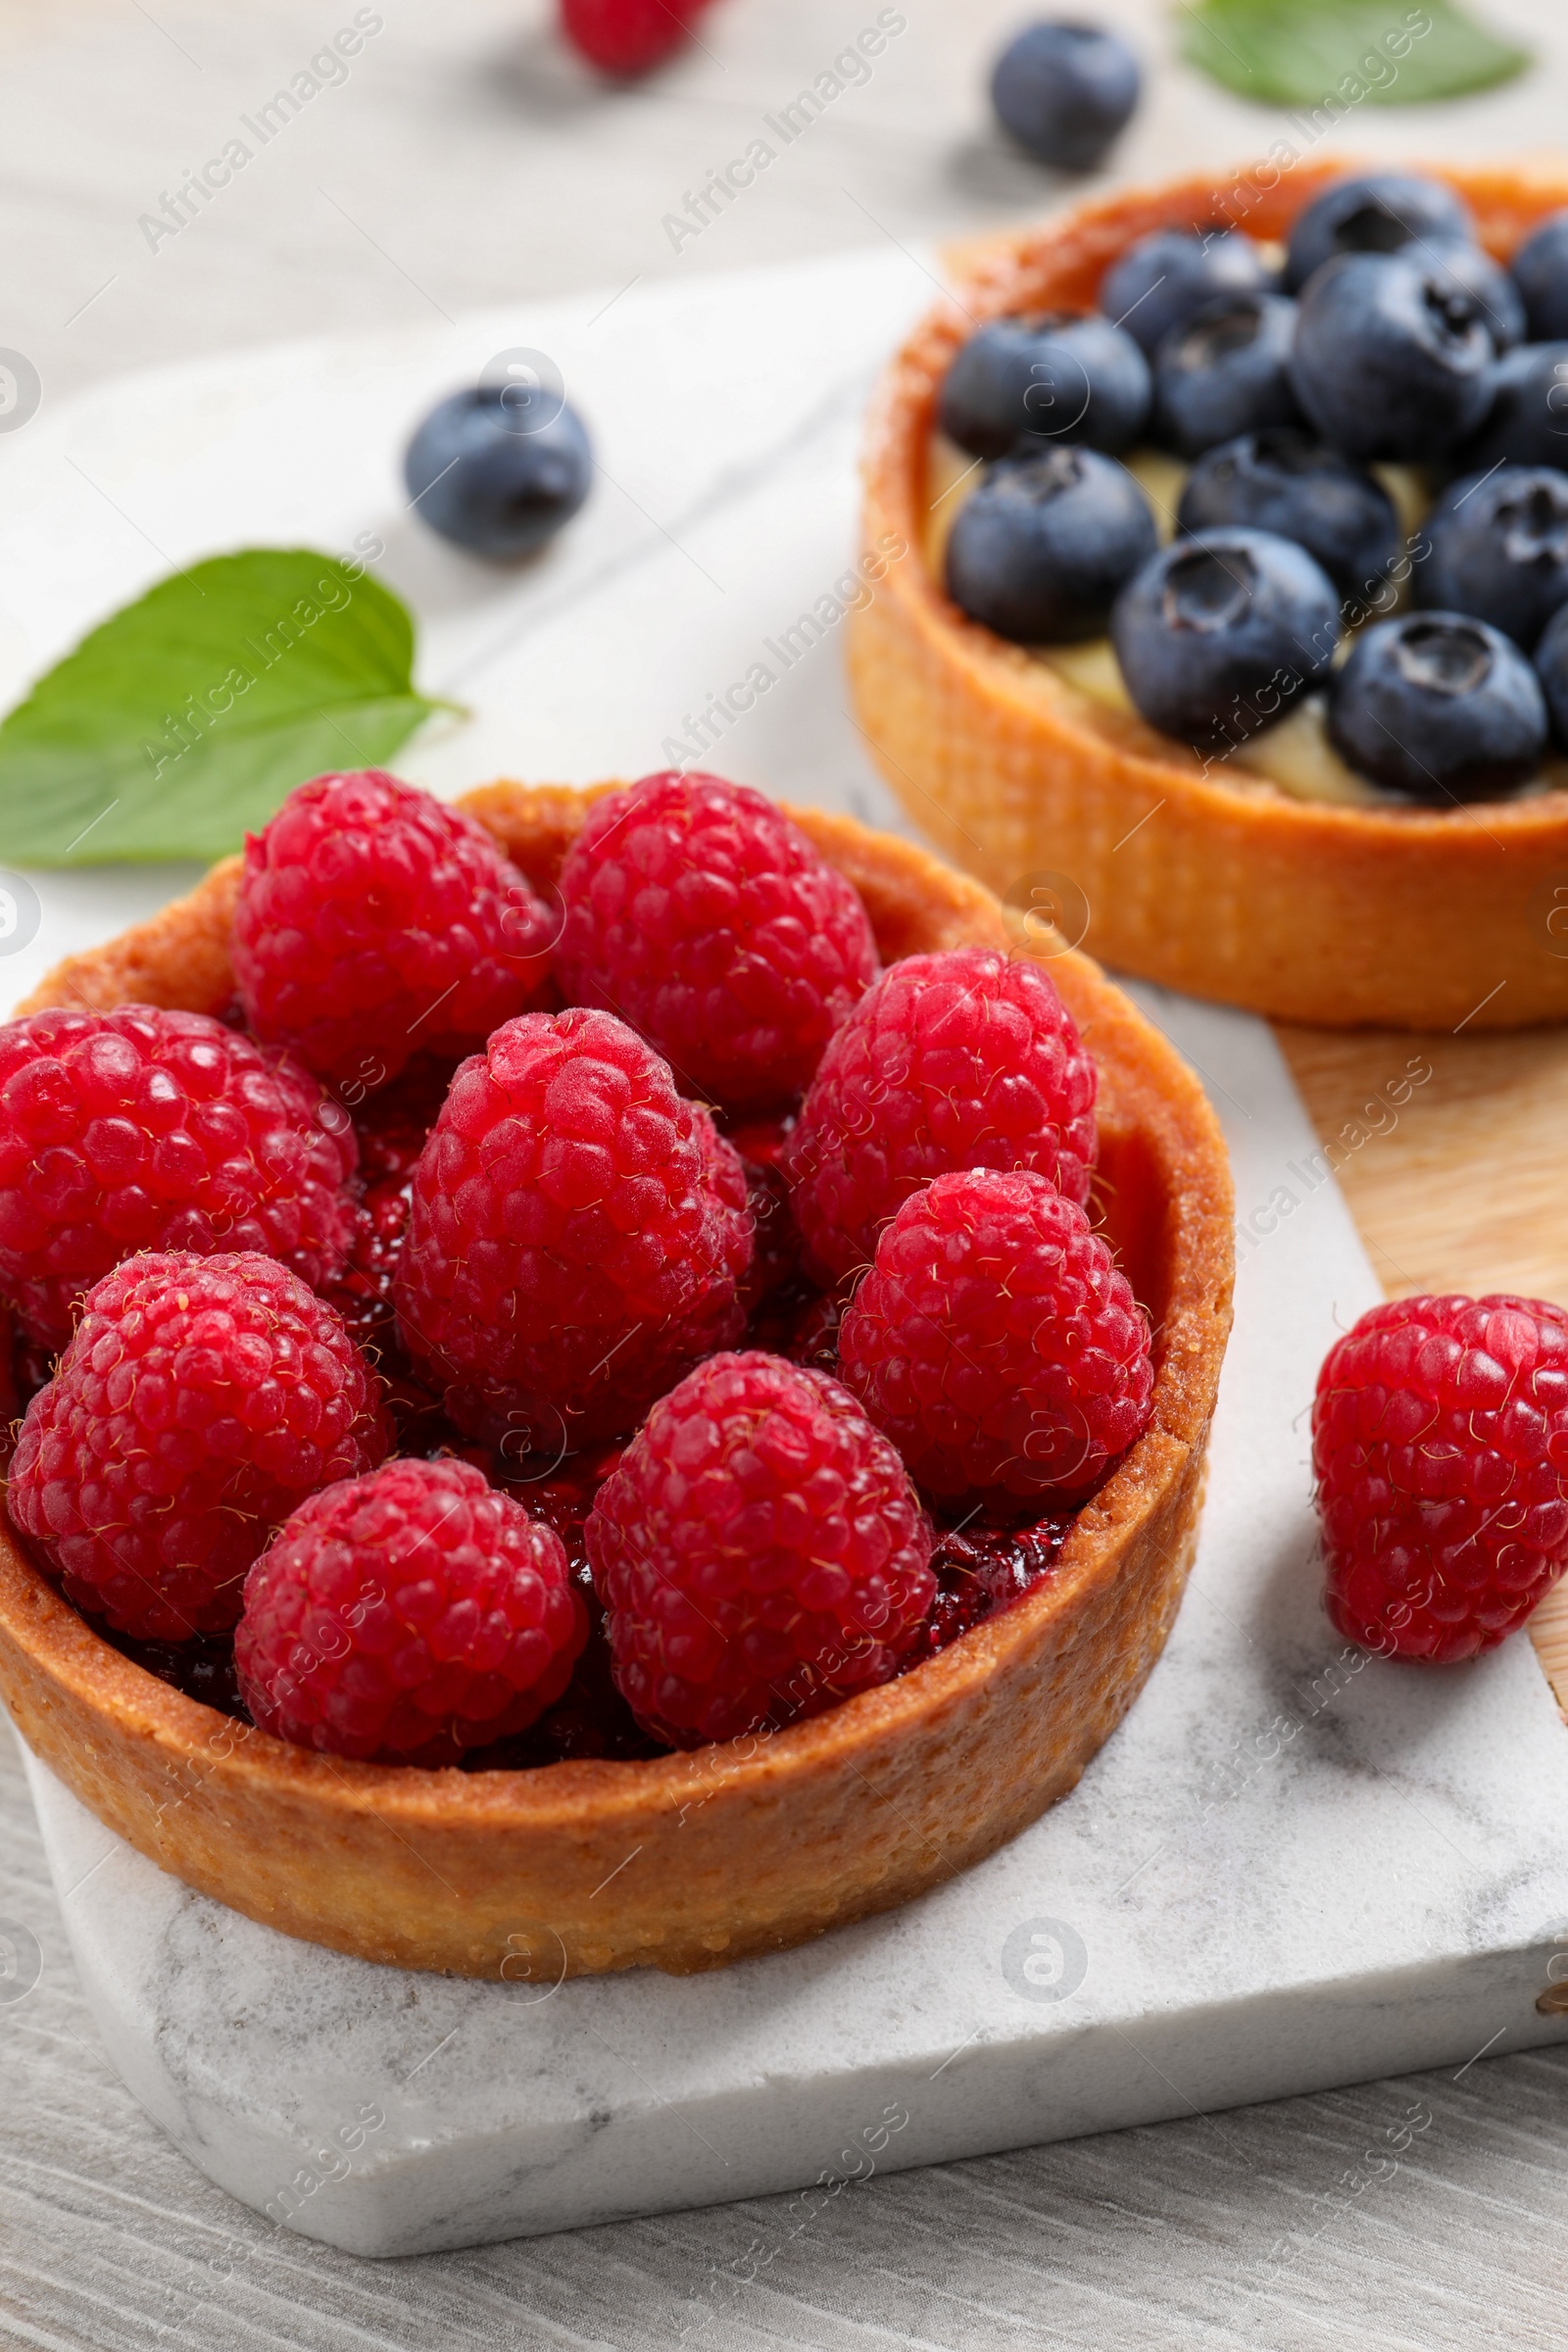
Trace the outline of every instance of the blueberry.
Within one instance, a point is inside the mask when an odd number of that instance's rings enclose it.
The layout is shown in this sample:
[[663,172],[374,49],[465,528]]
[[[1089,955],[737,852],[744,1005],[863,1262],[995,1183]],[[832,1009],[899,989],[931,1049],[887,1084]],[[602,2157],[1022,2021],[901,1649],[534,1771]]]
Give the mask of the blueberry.
[[1027,644],[1061,642],[1101,635],[1116,593],[1158,543],[1152,513],[1138,483],[1118,462],[1083,448],[1057,447],[999,463],[960,510],[949,537],[946,564],[947,591],[963,612],[1002,637]]
[[1472,296],[1479,306],[1480,316],[1497,352],[1502,353],[1522,341],[1526,331],[1525,307],[1513,278],[1492,256],[1476,244],[1433,241],[1408,255],[1432,269],[1446,285]]
[[1170,330],[1159,345],[1154,366],[1154,418],[1157,437],[1181,455],[1191,457],[1255,428],[1298,423],[1300,415],[1287,373],[1296,318],[1296,304],[1282,295],[1253,293],[1221,299],[1204,307],[1193,319]]
[[1107,31],[1076,22],[1041,21],[1022,30],[1003,52],[992,76],[992,101],[1001,124],[1030,153],[1058,171],[1093,171],[1130,118],[1140,95],[1141,75],[1138,61],[1126,43]]
[[939,416],[943,432],[971,454],[989,459],[1004,456],[1024,435],[1050,441],[1079,442],[1115,454],[1141,434],[1150,411],[1151,383],[1147,360],[1133,338],[1097,314],[1054,313],[998,319],[979,329],[956,354],[943,387]]
[[416,512],[431,528],[458,545],[492,559],[513,559],[531,554],[553,536],[581,507],[591,484],[592,461],[588,436],[572,409],[564,404],[537,425],[501,390],[479,388],[454,393],[435,407],[413,435],[405,459],[405,480]]
[[1184,534],[1205,535],[1230,525],[1270,532],[1303,547],[1324,570],[1343,598],[1364,598],[1374,594],[1399,554],[1401,542],[1396,512],[1385,489],[1372,475],[1301,430],[1286,427],[1248,434],[1208,451],[1196,464],[1182,492],[1177,521]]
[[1544,695],[1552,735],[1558,747],[1568,751],[1568,607],[1562,607],[1547,625],[1536,649],[1534,666]]
[[1202,749],[1224,752],[1272,724],[1290,701],[1328,670],[1339,634],[1338,601],[1331,581],[1304,550],[1269,532],[1231,527],[1177,541],[1149,560],[1121,593],[1111,614],[1111,634],[1125,685],[1140,712],[1156,728]]
[[1568,341],[1524,344],[1503,355],[1492,370],[1493,404],[1479,434],[1459,452],[1456,460],[1465,471],[1484,470],[1498,465],[1547,466],[1568,469]]
[[1489,622],[1529,652],[1553,614],[1568,599],[1568,475],[1550,468],[1504,466],[1490,473],[1463,477],[1440,501],[1423,525],[1432,552],[1414,572],[1414,602],[1423,609],[1461,612]]
[[1541,686],[1526,658],[1508,637],[1480,620],[1452,612],[1404,614],[1363,630],[1331,685],[1327,727],[1333,745],[1350,766],[1399,798],[1434,805],[1497,798],[1528,778],[1539,765],[1546,740],[1546,709]]
[[1273,276],[1256,243],[1240,231],[1209,229],[1200,232],[1155,231],[1131,246],[1109,270],[1101,287],[1100,308],[1134,336],[1146,353],[1152,355],[1165,335],[1218,298],[1273,290]]
[[1468,208],[1452,189],[1438,180],[1393,172],[1351,175],[1334,182],[1299,215],[1290,237],[1286,284],[1297,292],[1323,264],[1341,253],[1392,253],[1413,241],[1469,242],[1474,226]]
[[1528,335],[1532,341],[1547,341],[1568,336],[1568,208],[1549,215],[1514,254],[1510,270],[1525,306]]
[[1300,406],[1320,435],[1352,457],[1421,462],[1438,456],[1476,430],[1491,404],[1494,350],[1475,297],[1445,282],[1440,271],[1399,254],[1356,253],[1328,262],[1311,279],[1300,298],[1290,374]]

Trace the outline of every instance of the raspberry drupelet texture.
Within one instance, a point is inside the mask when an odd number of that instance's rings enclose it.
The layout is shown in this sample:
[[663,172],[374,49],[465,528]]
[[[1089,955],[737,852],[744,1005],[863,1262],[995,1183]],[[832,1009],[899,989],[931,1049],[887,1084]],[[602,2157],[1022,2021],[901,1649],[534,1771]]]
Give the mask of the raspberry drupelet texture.
[[241,1691],[257,1726],[283,1739],[347,1757],[437,1765],[527,1728],[564,1692],[588,1631],[585,1604],[571,1584],[561,1539],[466,1462],[399,1460],[312,1495],[293,1512],[247,1576],[234,1654]]
[[11,1472],[8,1502],[13,1521],[53,1561],[70,1599],[122,1632],[152,1641],[183,1641],[233,1626],[240,1612],[243,1577],[275,1529],[302,1500],[327,1482],[356,1475],[380,1461],[388,1448],[377,1385],[335,1311],[290,1271],[257,1252],[198,1256],[170,1252],[133,1256],[94,1286],[54,1378],[27,1409]]
[[738,1337],[745,1317],[737,1293],[752,1258],[745,1171],[705,1111],[680,1099],[668,1066],[620,1020],[579,1007],[560,1015],[532,1014],[505,1025],[460,1069],[414,1175],[411,1218],[394,1289],[404,1345],[425,1381],[442,1390],[457,1424],[516,1457],[531,1450],[555,1454],[627,1432],[692,1361]]
[[587,1548],[607,1621],[615,1683],[644,1730],[683,1748],[785,1725],[891,1678],[914,1642],[934,1592],[931,1529],[898,1456],[840,1385],[823,1375],[756,1351],[711,1356],[659,1402],[595,1500],[586,1528]]
[[806,1089],[830,1038],[878,972],[877,953],[867,914],[856,891],[788,816],[760,794],[709,774],[658,773],[596,803],[561,873],[564,918],[554,962],[566,1001],[615,1011],[669,1060],[682,1091],[736,1105],[781,1101]]
[[70,1337],[74,1303],[93,1281],[136,1250],[263,1251],[291,1267],[313,1285],[331,1280],[345,1260],[354,1206],[344,1188],[358,1157],[351,1125],[307,1072],[206,1015],[126,1004],[109,1011],[43,1011],[0,1026],[0,1287],[14,1299],[28,1335],[56,1348]]
[[1448,1663],[1493,1647],[1529,1614],[1568,1562],[1568,1317],[1556,1305],[1495,1294],[1474,1300],[1456,1296],[1406,1298],[1372,1308],[1331,1348],[1320,1370],[1312,1415],[1313,1452],[1327,1571],[1326,1605],[1332,1623],[1345,1637],[1386,1655]]
[[842,1377],[900,1451],[915,1480],[936,1496],[976,1500],[1003,1517],[1038,1511],[1046,1498],[1068,1502],[1085,1497],[1148,1423],[1153,1385],[1147,1320],[1103,1241],[1091,1231],[1084,1210],[1037,1172],[974,1170],[946,1174],[906,1201],[878,1244],[874,1262],[843,1316],[838,1337]]
[[982,948],[906,957],[890,968],[860,1002],[825,1052],[785,1153],[809,1273],[835,1283],[870,1261],[882,1229],[909,1194],[945,1171],[974,1167],[1036,1169],[1075,1202],[1086,1201],[1098,1146],[1095,1112],[1098,1074],[1052,979],[1034,964]]
[[295,790],[261,834],[248,836],[233,929],[233,966],[247,1021],[258,1039],[286,1046],[311,1069],[342,1089],[350,1102],[395,1077],[416,1054],[471,1052],[496,1026],[544,1001],[555,916],[476,821],[381,770],[320,776]]

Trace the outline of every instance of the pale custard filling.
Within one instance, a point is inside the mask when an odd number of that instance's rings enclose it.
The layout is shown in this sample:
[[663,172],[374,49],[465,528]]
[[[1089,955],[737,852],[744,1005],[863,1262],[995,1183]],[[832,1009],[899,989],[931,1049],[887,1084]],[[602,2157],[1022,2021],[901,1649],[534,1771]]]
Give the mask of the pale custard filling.
[[[1340,760],[1327,736],[1325,697],[1320,693],[1302,698],[1283,718],[1207,768],[1208,777],[1247,791],[1254,780],[1303,800],[1384,808],[1398,805]],[[1090,723],[1097,709],[1137,716],[1108,636],[1068,645],[1015,649],[1054,673],[1081,701]],[[923,553],[933,578],[944,580],[947,539],[957,512],[984,478],[985,466],[934,431],[928,451],[928,509]],[[1122,458],[1150,500],[1162,545],[1175,537],[1177,508],[1190,467],[1185,461],[1151,447],[1142,447]],[[1418,470],[1406,466],[1379,466],[1371,468],[1395,504],[1401,534],[1414,534],[1430,506],[1430,495]],[[1552,760],[1539,777],[1521,788],[1521,797],[1568,783],[1568,765]],[[1349,649],[1348,635],[1336,658],[1343,661]],[[1402,594],[1380,616],[1398,609]]]

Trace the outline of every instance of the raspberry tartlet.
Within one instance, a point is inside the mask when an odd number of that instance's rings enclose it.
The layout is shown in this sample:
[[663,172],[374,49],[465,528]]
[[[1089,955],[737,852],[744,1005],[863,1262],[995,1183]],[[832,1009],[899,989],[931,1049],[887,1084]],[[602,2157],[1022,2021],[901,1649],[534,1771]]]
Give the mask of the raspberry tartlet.
[[[869,419],[863,520],[866,546],[906,550],[851,620],[850,664],[858,714],[891,788],[919,826],[1007,901],[1051,916],[1113,966],[1281,1018],[1337,1026],[1513,1028],[1568,1016],[1568,967],[1555,927],[1568,852],[1568,770],[1555,678],[1568,675],[1568,619],[1539,639],[1542,595],[1568,594],[1568,486],[1557,442],[1526,453],[1508,437],[1530,402],[1554,415],[1568,343],[1523,342],[1523,302],[1503,264],[1568,197],[1562,169],[1463,168],[1350,183],[1372,227],[1338,220],[1339,161],[1128,191],[962,253],[957,293],[918,325],[886,373]],[[1288,676],[1295,699],[1225,712],[1198,659],[1245,576],[1261,675]],[[1538,603],[1495,627],[1436,611],[1520,522],[1511,570]],[[1123,385],[1076,335],[1080,315],[1120,343],[1158,450],[1108,432]],[[1382,381],[1375,331],[1425,300],[1405,343],[1443,345],[1426,380]],[[1433,722],[1455,783],[1397,717],[1418,687],[1436,710],[1464,690],[1478,741]],[[1315,466],[1298,547],[1258,508],[1258,449],[1275,454],[1271,495],[1301,492],[1283,476]],[[1367,626],[1346,584],[1370,573],[1403,583],[1396,617]],[[1158,335],[1183,256],[1216,299]],[[1507,465],[1525,504],[1494,518],[1466,477]],[[1008,384],[1021,387],[1036,454],[994,430]],[[1427,205],[1407,262],[1387,220],[1414,189]],[[1190,656],[1171,655],[1171,598],[1184,599]],[[1404,465],[1378,433],[1404,398]],[[1091,408],[1071,419],[1052,407],[1087,379]],[[1288,295],[1271,258],[1290,237]]]
[[[1027,936],[980,884],[849,819],[788,810],[810,852],[778,889],[823,906],[828,952],[808,952],[745,870],[724,904],[784,961],[794,1035],[864,1014],[870,1045],[830,1086],[817,1122],[798,1114],[806,1065],[791,1065],[785,1102],[761,1102],[752,1033],[692,1028],[739,1075],[712,1110],[670,1093],[670,1064],[613,1009],[556,1002],[509,1013],[459,1068],[420,1060],[361,1110],[345,1262],[318,1280],[326,1351],[363,1342],[379,1354],[397,1458],[369,1427],[310,1495],[259,1503],[231,1667],[206,1633],[174,1675],[161,1624],[106,1639],[15,1543],[0,1537],[0,1690],[26,1741],[106,1823],[185,1882],[280,1930],[381,1962],[493,1978],[717,1967],[906,1901],[996,1849],[1068,1790],[1136,1696],[1167,1638],[1190,1567],[1230,1305],[1232,1199],[1222,1140],[1196,1077],[1090,960],[1068,952],[1036,968]],[[866,1273],[863,1309],[803,1268],[790,1210],[797,1135],[842,1147],[855,1089],[918,1067],[956,1122],[935,1165],[889,1153],[876,1197],[833,1196]],[[234,1019],[235,858],[149,923],[51,973],[38,999],[90,1011],[127,1003]],[[607,793],[494,784],[462,803],[540,905],[571,904]],[[1063,1416],[1056,1360],[1021,1363],[1022,1325],[991,1310],[1001,1263],[1061,1332],[1083,1410]],[[962,966],[969,1010],[947,1008],[901,997],[900,967],[924,957]],[[972,1254],[932,1303],[926,1219],[964,1220]],[[632,1367],[618,1392],[565,1345],[584,1317]],[[965,1443],[939,1461],[927,1375],[954,1378]],[[1008,1506],[956,1525],[940,1494],[969,1480]],[[541,1449],[543,1406],[578,1413],[566,1445]],[[912,1406],[898,1345],[921,1316]],[[93,1327],[91,1377],[124,1380]],[[649,1323],[681,1344],[639,1354]],[[1026,1381],[1010,1418],[989,1406]]]

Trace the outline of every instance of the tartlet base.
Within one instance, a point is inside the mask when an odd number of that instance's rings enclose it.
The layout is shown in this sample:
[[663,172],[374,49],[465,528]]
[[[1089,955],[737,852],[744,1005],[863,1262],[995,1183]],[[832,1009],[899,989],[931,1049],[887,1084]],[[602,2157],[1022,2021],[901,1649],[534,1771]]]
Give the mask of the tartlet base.
[[[1230,1317],[1233,1202],[1224,1144],[1197,1079],[1089,958],[1064,952],[1049,964],[1102,1069],[1102,1198],[1107,1228],[1158,1333],[1151,1426],[1071,1530],[1055,1573],[1015,1606],[899,1680],[776,1736],[641,1762],[569,1762],[524,1772],[470,1774],[349,1762],[294,1747],[213,1711],[140,1670],[95,1635],[8,1537],[0,1533],[0,1692],[26,1743],[112,1830],[192,1886],[273,1928],[373,1961],[472,1976],[560,1977],[647,1965],[684,1974],[798,1943],[832,1926],[904,1903],[994,1851],[1068,1791],[1142,1688],[1174,1621],[1195,1545],[1207,1438]],[[190,895],[103,950],[61,964],[25,1005],[140,1001],[215,1013],[232,995],[226,948],[239,863],[225,860]],[[800,808],[791,812],[863,895],[884,956],[976,942],[1031,951],[983,888],[914,848],[842,818]],[[592,795],[500,783],[465,802],[538,885],[550,887]]]
[[[1550,922],[1568,899],[1568,791],[1438,812],[1302,802],[1248,779],[1245,791],[1203,774],[1200,760],[1132,716],[1090,706],[1044,663],[968,621],[924,564],[926,462],[941,382],[955,352],[977,323],[1013,310],[1092,306],[1108,263],[1151,229],[1238,215],[1237,182],[1195,177],[1153,189],[1126,190],[1040,226],[962,249],[957,294],[924,318],[887,369],[871,409],[864,465],[863,547],[906,549],[849,620],[849,662],[858,716],[888,784],[920,829],[1004,899],[1028,905],[1033,889],[1088,915],[1087,942],[1103,961],[1193,995],[1313,1025],[1504,1029],[1568,1018],[1568,958]],[[1568,203],[1568,166],[1432,169],[1470,201],[1486,247],[1503,259],[1544,215]],[[1237,223],[1260,239],[1282,238],[1298,210],[1350,164],[1340,158],[1297,167],[1257,193]]]

